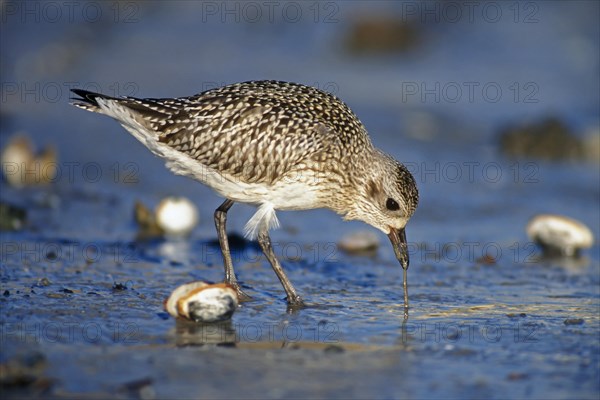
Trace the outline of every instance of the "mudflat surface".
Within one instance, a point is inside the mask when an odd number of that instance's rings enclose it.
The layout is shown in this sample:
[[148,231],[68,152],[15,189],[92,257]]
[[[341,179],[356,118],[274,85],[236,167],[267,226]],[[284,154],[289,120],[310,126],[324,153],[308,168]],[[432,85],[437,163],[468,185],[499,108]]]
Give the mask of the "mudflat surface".
[[[527,221],[537,213],[564,214],[582,221],[600,236],[600,175],[597,162],[587,160],[549,161],[501,156],[497,132],[505,125],[533,122],[549,116],[561,118],[583,142],[598,125],[598,28],[596,3],[534,2],[516,18],[508,4],[498,3],[504,17],[493,23],[487,14],[453,23],[439,10],[441,23],[416,23],[421,43],[407,53],[355,55],[344,51],[344,38],[366,4],[326,2],[316,20],[311,4],[297,3],[304,15],[297,23],[280,16],[255,22],[239,8],[239,21],[186,1],[170,7],[116,1],[113,8],[102,4],[103,18],[96,22],[77,14],[56,21],[38,11],[41,19],[4,12],[2,28],[2,117],[0,145],[5,146],[13,134],[23,130],[39,146],[51,144],[57,148],[60,176],[48,185],[15,188],[2,181],[0,199],[27,210],[27,223],[22,231],[1,231],[0,284],[0,372],[2,397],[107,398],[597,398],[600,390],[600,258],[598,241],[578,258],[545,258],[524,232]],[[223,271],[211,214],[222,200],[200,185],[169,173],[159,161],[113,121],[68,106],[68,87],[74,85],[111,94],[161,97],[187,95],[225,83],[264,78],[296,81],[331,90],[350,105],[370,131],[374,143],[407,164],[416,177],[421,195],[420,206],[406,229],[412,255],[409,276],[411,311],[408,321],[402,319],[402,271],[384,234],[377,233],[381,245],[373,256],[352,256],[340,250],[337,243],[346,233],[372,229],[362,223],[344,222],[327,210],[279,213],[282,228],[272,233],[275,252],[309,307],[293,312],[286,310],[284,292],[256,244],[237,238],[233,253],[237,275],[254,301],[243,303],[229,323],[202,325],[175,321],[163,311],[163,301],[176,286],[194,280],[220,281]],[[138,239],[132,211],[136,200],[153,207],[166,195],[184,195],[197,203],[201,222],[188,239]],[[254,209],[236,204],[229,213],[229,233],[239,235]],[[409,10],[379,3],[370,9],[402,18]],[[487,85],[503,89],[498,102],[478,90]],[[454,102],[455,83],[465,92]],[[470,102],[467,88],[478,88]],[[523,23],[532,15],[538,22]],[[331,14],[337,22],[324,23]]]

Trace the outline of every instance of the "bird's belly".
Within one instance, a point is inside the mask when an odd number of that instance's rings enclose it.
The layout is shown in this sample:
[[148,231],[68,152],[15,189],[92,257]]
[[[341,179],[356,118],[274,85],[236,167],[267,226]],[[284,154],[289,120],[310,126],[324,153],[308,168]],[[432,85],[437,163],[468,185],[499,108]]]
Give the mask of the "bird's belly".
[[235,201],[259,205],[260,204],[270,203],[274,209],[281,210],[303,210],[323,207],[317,194],[317,188],[304,182],[279,181],[271,185],[263,183],[248,183],[233,180],[235,181],[226,184],[211,182],[205,182],[223,196]]
[[318,195],[319,191],[317,186],[318,180],[309,172],[292,177],[284,177],[273,184],[244,182],[241,178],[222,173],[204,165],[184,154],[162,145],[153,150],[159,155],[167,160],[166,165],[175,174],[187,176],[199,181],[210,187],[222,196],[237,202],[247,203],[257,205],[271,203],[274,209],[285,210],[299,210],[323,207]]

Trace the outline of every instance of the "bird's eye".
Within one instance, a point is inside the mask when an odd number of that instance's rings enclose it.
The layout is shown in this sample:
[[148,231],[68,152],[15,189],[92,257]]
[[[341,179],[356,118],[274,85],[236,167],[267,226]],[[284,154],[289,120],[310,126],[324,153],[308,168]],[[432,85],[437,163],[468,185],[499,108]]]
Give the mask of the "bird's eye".
[[400,206],[399,205],[394,199],[390,198],[388,198],[386,202],[386,206],[388,210],[392,211],[396,211],[399,210]]

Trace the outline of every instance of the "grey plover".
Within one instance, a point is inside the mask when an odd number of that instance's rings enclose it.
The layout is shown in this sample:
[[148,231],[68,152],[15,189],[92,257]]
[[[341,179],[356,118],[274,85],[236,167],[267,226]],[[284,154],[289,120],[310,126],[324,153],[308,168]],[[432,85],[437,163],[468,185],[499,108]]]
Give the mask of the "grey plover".
[[72,91],[80,97],[72,99],[75,106],[112,117],[155,154],[165,159],[167,167],[176,174],[188,176],[206,184],[226,199],[215,212],[214,218],[224,261],[225,282],[235,288],[242,299],[248,298],[238,284],[232,263],[225,227],[227,212],[235,202],[249,203],[259,207],[245,227],[245,234],[251,238],[257,238],[263,252],[284,287],[289,306],[302,306],[303,302],[284,272],[272,249],[269,229],[279,226],[275,210],[331,209],[347,220],[362,220],[388,235],[396,255],[404,270],[404,309],[406,317],[408,310],[407,274],[409,259],[405,232],[405,226],[417,207],[418,195],[415,179],[404,165],[373,146],[363,125],[347,105],[333,95],[309,86],[277,81],[251,81],[209,90],[190,97],[157,99],[117,98],[78,89]]

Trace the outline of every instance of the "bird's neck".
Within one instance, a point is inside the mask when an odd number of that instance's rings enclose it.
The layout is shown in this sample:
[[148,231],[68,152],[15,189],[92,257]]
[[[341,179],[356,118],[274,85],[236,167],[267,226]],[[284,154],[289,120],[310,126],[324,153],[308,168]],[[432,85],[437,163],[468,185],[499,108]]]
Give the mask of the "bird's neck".
[[339,168],[329,169],[330,173],[327,174],[328,186],[336,188],[327,192],[323,200],[323,207],[331,209],[347,220],[351,220],[358,219],[359,211],[359,203],[369,196],[369,191],[374,182],[379,182],[381,173],[385,162],[384,157],[385,155],[377,150],[374,150],[350,157],[339,164]]

